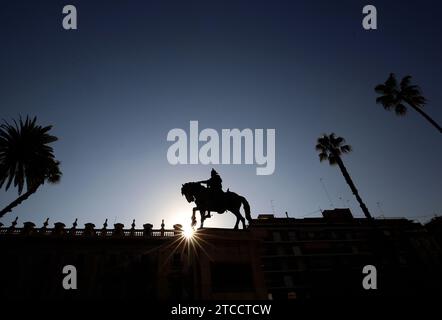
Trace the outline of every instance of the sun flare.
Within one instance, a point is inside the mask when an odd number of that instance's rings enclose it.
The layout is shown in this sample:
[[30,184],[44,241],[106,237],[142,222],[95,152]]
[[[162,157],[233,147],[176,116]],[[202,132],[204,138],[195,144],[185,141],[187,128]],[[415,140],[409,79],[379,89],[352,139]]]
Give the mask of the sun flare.
[[183,236],[187,239],[191,239],[193,237],[194,231],[190,226],[188,226],[183,228]]

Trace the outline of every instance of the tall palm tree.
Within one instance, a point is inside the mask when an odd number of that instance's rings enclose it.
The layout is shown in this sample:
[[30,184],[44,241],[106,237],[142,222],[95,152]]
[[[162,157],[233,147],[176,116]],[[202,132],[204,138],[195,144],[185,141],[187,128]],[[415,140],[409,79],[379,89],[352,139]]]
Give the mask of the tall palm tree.
[[320,162],[328,160],[330,165],[338,165],[344,177],[352,192],[355,196],[361,208],[365,215],[368,219],[372,219],[372,217],[368,210],[350,176],[341,158],[342,155],[353,151],[350,145],[345,144],[345,139],[341,137],[336,137],[334,133],[329,134],[331,135],[324,134],[320,137],[317,140],[316,150],[319,151],[319,156]]
[[397,115],[402,116],[406,114],[407,110],[405,103],[421,115],[442,133],[442,128],[428,115],[422,110],[427,101],[427,99],[423,96],[419,86],[411,84],[411,76],[405,76],[401,81],[399,86],[394,73],[391,73],[385,83],[376,85],[375,90],[380,96],[376,98],[376,102],[382,104],[384,108],[389,111],[393,108]]
[[[0,218],[5,214],[24,201],[31,195],[36,192],[39,187],[46,182],[53,183],[57,183],[61,177],[61,172],[59,168],[59,162],[55,159],[53,148],[48,145],[58,140],[58,138],[48,133],[51,130],[52,126],[43,127],[36,124],[36,116],[31,120],[28,116],[24,122],[20,116],[19,122],[14,120],[14,125],[4,121],[0,126],[0,189],[4,184],[7,191],[12,183],[18,188],[18,193],[19,197],[0,211]],[[22,194],[25,184],[26,186],[26,192]]]

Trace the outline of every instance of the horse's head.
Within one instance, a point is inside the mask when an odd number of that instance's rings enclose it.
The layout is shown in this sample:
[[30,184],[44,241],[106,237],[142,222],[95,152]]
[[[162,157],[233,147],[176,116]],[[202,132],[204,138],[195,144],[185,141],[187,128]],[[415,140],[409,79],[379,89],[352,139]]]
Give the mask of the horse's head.
[[186,199],[189,203],[195,201],[195,186],[198,184],[191,182],[187,182],[189,183],[182,184],[181,193],[183,195],[187,198]]

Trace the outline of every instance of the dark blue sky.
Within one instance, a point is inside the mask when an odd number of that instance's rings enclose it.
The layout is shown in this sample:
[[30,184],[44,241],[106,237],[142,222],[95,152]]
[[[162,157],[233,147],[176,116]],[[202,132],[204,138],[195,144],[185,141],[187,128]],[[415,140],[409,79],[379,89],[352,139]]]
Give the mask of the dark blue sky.
[[[70,225],[77,216],[81,225],[90,221],[100,227],[105,218],[129,225],[134,217],[139,225],[151,221],[157,228],[163,218],[169,228],[174,223],[188,223],[192,208],[180,194],[181,183],[208,178],[212,166],[194,165],[170,166],[166,159],[168,130],[175,128],[188,130],[189,120],[198,120],[201,128],[276,128],[276,170],[272,176],[257,176],[253,165],[215,165],[223,178],[224,187],[248,197],[253,214],[272,212],[271,200],[278,216],[287,210],[290,216],[301,217],[322,208],[349,206],[356,217],[363,215],[338,168],[320,162],[314,148],[316,139],[323,132],[334,132],[345,137],[355,150],[343,159],[373,216],[409,217],[423,221],[442,211],[441,136],[424,119],[411,110],[407,117],[399,118],[375,104],[374,86],[394,71],[401,77],[410,73],[430,102],[424,109],[441,124],[442,120],[442,93],[440,89],[442,74],[442,32],[439,1],[375,1],[378,11],[378,31],[366,31],[361,28],[363,1],[140,1],[12,1],[0,5],[0,96],[1,118],[10,119],[22,115],[36,115],[41,124],[54,124],[53,133],[61,139],[54,146],[57,158],[62,162],[63,179],[59,185],[45,185],[35,195],[1,220],[7,225],[17,214],[21,222],[31,220],[40,225],[46,217]],[[62,6],[73,3],[78,9],[78,31],[66,31],[61,28]],[[233,214],[225,214],[208,220],[207,226],[232,227],[235,221]],[[0,203],[4,206],[17,196],[15,191],[0,193]],[[331,198],[330,202],[321,183],[321,177]]]

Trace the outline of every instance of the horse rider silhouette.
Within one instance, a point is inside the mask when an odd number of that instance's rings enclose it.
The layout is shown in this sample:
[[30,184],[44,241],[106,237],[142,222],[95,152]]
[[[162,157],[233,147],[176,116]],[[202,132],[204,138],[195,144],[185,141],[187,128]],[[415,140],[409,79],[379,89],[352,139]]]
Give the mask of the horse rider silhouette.
[[[215,203],[220,203],[222,199],[222,197],[224,193],[222,189],[222,180],[220,176],[217,172],[217,171],[212,168],[211,173],[211,178],[207,180],[199,181],[196,183],[206,184],[207,187],[210,191],[215,201]],[[207,216],[209,219],[211,216],[210,211]]]
[[199,183],[206,184],[209,189],[215,193],[216,192],[222,192],[222,180],[219,174],[212,168],[211,173],[211,178],[207,180],[199,181],[197,182]]

